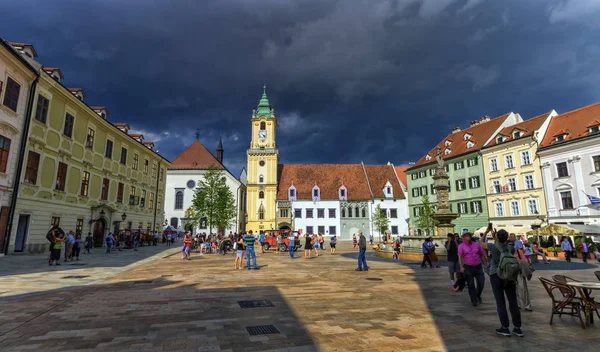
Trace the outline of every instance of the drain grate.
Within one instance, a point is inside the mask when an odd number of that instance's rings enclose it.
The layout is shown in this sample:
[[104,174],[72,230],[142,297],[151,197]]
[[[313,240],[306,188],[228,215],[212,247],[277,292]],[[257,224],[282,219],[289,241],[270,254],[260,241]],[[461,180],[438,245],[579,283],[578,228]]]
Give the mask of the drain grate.
[[239,304],[241,308],[259,308],[268,307],[272,307],[275,305],[269,300],[250,300],[246,301],[238,301],[238,305]]
[[134,285],[141,284],[149,284],[153,283],[153,280],[142,280],[138,281],[134,281],[133,283]]
[[260,326],[254,326],[246,327],[247,332],[252,336],[258,335],[273,334],[277,334],[281,332],[273,325],[262,325]]
[[71,263],[73,264],[69,264],[67,265],[76,266],[83,266],[87,264],[85,263]]
[[381,281],[384,279],[380,278],[370,277],[371,278],[366,278],[366,280],[373,281]]
[[90,276],[88,275],[70,275],[72,276],[67,276],[61,278],[63,279],[77,279],[86,278]]

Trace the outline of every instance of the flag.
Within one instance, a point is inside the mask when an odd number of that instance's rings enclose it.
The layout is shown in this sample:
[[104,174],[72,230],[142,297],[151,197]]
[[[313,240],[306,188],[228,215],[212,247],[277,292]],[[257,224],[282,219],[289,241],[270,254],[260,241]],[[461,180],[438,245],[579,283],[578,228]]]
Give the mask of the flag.
[[593,196],[588,194],[586,194],[586,195],[593,206],[594,205],[600,205],[600,197]]

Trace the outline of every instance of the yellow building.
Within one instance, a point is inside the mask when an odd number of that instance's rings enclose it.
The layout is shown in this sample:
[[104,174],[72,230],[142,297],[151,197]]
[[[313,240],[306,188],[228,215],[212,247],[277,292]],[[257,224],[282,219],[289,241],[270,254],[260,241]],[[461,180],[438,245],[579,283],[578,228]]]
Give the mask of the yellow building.
[[503,128],[482,150],[482,154],[486,186],[486,195],[489,213],[489,218],[495,228],[504,229],[511,233],[523,235],[533,227],[538,226],[546,219],[546,207],[539,159],[537,155],[537,149],[547,130],[551,117],[556,115],[555,110],[519,123]]
[[277,190],[278,150],[276,146],[276,129],[277,123],[274,113],[274,109],[271,108],[265,91],[260,99],[257,109],[253,111],[251,120],[252,128],[252,135],[250,147],[247,151],[247,217],[246,230],[258,231],[276,229],[276,213],[275,209]]
[[58,224],[63,230],[81,233],[83,238],[92,231],[95,246],[103,246],[105,235],[122,229],[148,233],[161,226],[164,220],[163,203],[165,188],[165,170],[171,163],[155,152],[153,143],[144,141],[143,135],[129,134],[128,124],[113,124],[107,120],[107,110],[103,107],[91,107],[84,103],[85,94],[81,88],[67,88],[61,84],[62,75],[57,69],[45,68],[40,72],[33,98],[27,140],[22,158],[22,171],[20,175],[15,210],[11,226],[8,230],[10,235],[9,252],[47,250],[48,244],[45,235],[52,224]]

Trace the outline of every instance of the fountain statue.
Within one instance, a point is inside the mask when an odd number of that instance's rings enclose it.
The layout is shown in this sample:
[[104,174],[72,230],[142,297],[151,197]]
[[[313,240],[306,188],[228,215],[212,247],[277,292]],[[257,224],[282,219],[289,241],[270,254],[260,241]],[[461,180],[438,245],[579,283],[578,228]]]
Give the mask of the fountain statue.
[[445,167],[445,163],[443,159],[441,150],[438,146],[436,153],[437,166],[433,177],[434,183],[433,188],[436,190],[437,206],[435,214],[433,215],[436,220],[437,234],[438,237],[445,237],[450,233],[454,232],[454,225],[452,221],[459,217],[459,214],[453,213],[450,209],[448,197],[449,187],[449,177],[446,172]]

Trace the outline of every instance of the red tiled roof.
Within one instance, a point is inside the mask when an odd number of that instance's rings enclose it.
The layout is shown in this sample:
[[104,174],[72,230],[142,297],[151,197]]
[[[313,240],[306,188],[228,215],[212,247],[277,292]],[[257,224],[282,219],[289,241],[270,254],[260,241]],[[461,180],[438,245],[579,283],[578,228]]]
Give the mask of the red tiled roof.
[[21,48],[29,47],[32,51],[34,57],[37,57],[38,55],[35,49],[32,44],[25,43],[11,42],[7,42],[11,45],[15,47],[23,47]]
[[129,134],[130,136],[135,138],[136,137],[143,137],[143,134],[135,133],[131,133],[133,134]]
[[[495,118],[494,118],[489,121],[480,123],[463,130],[450,134],[446,137],[429,151],[430,160],[426,160],[426,154],[408,169],[411,169],[436,162],[435,156],[438,146],[441,150],[443,159],[449,159],[467,153],[473,152],[481,148],[482,144],[486,141],[511,114],[512,113],[508,113]],[[482,141],[477,147],[467,148],[467,141],[463,137],[465,133],[471,134],[471,141]],[[451,152],[448,156],[443,152],[446,148],[450,148]],[[454,141],[447,147],[445,145],[445,140],[449,140]]]
[[[517,124],[509,126],[504,128],[494,137],[501,135],[505,137],[503,143],[514,140],[513,136],[513,132],[516,130],[523,132],[519,138],[529,137],[541,126],[546,119],[552,112],[547,112]],[[498,144],[495,137],[485,147],[493,146]]]
[[392,165],[365,165],[365,169],[370,187],[374,198],[385,198],[385,194],[384,189],[388,181],[389,181],[393,189],[394,198],[399,199],[404,199],[405,197]]
[[223,165],[216,159],[214,155],[207,150],[198,140],[194,140],[194,142],[189,146],[171,162],[169,169],[208,169],[211,165],[221,169],[225,169]]
[[114,126],[119,127],[126,127],[130,128],[129,127],[128,123],[113,123]]
[[594,120],[587,125],[586,128],[589,128],[600,125],[600,121],[599,121],[596,119]]
[[106,110],[105,106],[90,106],[91,109],[96,110],[100,110],[104,109]]
[[[549,124],[548,129],[540,146],[540,148],[547,147],[551,145],[563,143],[565,141],[569,141],[585,137],[589,135],[589,125],[600,118],[600,102],[577,109],[555,116],[554,116]],[[563,141],[557,142],[554,137],[562,132],[568,132]]]
[[67,88],[67,90],[73,93],[81,92],[84,97],[85,97],[85,93],[83,89],[81,88]]
[[338,193],[339,188],[343,185],[347,188],[347,200],[366,200],[371,199],[371,196],[365,174],[361,164],[280,164],[278,167],[278,185],[277,200],[288,200],[288,188],[293,185],[296,189],[297,200],[312,200],[312,188],[317,185],[321,192],[321,200],[339,200]]
[[60,69],[56,68],[48,67],[44,67],[43,70],[48,73],[50,74],[56,71],[57,72],[58,72],[60,78],[63,79],[64,77]]
[[398,177],[404,186],[407,187],[407,176],[405,172],[408,168],[410,166],[406,166],[404,165],[402,166],[396,166],[395,169]]

